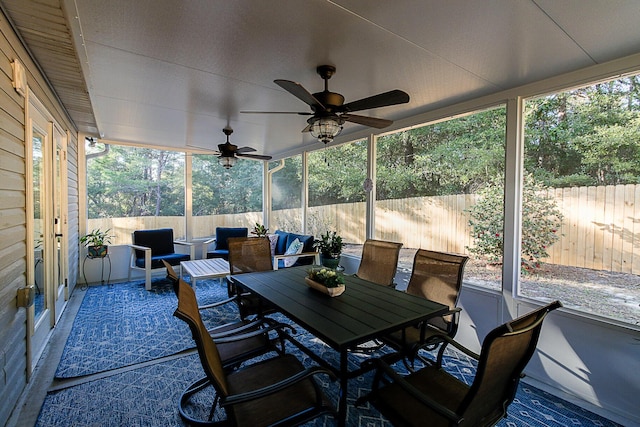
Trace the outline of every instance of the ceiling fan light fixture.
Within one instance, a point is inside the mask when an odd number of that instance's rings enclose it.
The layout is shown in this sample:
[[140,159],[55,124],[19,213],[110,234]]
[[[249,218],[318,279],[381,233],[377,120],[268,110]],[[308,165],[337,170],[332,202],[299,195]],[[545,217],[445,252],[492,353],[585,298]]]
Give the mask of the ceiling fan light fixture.
[[325,144],[332,142],[335,137],[342,131],[342,124],[340,120],[334,117],[322,117],[316,119],[311,123],[310,132],[312,136]]
[[226,169],[228,169],[232,167],[236,162],[236,158],[233,156],[220,156],[218,159],[219,164],[225,168]]

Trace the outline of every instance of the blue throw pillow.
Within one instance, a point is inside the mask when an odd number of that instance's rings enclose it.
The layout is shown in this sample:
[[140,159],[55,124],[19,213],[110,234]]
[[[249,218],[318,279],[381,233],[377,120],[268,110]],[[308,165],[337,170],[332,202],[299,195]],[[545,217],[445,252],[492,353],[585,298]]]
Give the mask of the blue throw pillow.
[[288,247],[288,243],[287,238],[288,240],[289,233],[280,230],[276,230],[275,233],[278,237],[277,243],[276,244],[275,253],[280,255],[284,254],[284,253]]

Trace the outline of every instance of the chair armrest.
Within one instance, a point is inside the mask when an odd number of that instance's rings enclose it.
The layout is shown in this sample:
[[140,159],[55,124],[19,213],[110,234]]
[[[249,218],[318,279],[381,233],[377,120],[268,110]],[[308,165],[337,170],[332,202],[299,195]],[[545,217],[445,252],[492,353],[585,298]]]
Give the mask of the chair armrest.
[[190,260],[194,260],[195,258],[195,250],[196,244],[190,242],[175,240],[173,242],[174,245],[186,246],[190,248],[189,249]]
[[448,408],[443,406],[422,393],[422,392],[408,382],[404,377],[399,374],[384,361],[380,359],[375,359],[374,364],[398,385],[413,397],[433,410],[458,424],[463,420],[463,418]]
[[315,257],[315,262],[316,264],[320,264],[320,257],[319,259],[320,253],[318,252],[302,252],[304,253],[296,254],[292,254],[284,255],[286,254],[278,255],[274,255],[273,262],[273,268],[274,270],[278,270],[278,260],[283,259],[295,257]]
[[131,249],[130,268],[140,268],[135,265],[136,255],[136,250],[144,251],[144,257],[145,263],[144,261],[145,270],[147,277],[150,277],[150,269],[151,263],[152,251],[150,247],[140,246],[142,245],[128,244]]
[[[475,360],[479,360],[480,356],[480,355],[476,353],[465,347],[461,344],[446,335],[442,335],[442,339],[462,352],[468,356],[475,359]],[[428,343],[426,343],[422,345],[416,350],[420,350],[423,346],[424,347],[428,346]]]
[[264,319],[255,319],[242,326],[233,329],[215,333],[217,329],[226,325],[222,325],[209,329],[208,330],[213,339],[221,338],[234,335],[237,335],[253,328],[259,328],[261,325],[270,324],[269,322],[265,322]]
[[233,302],[237,299],[237,295],[232,296],[234,297],[230,297],[224,300],[218,301],[214,303],[198,306],[198,310],[203,310],[211,308],[215,308],[231,302]]
[[128,245],[132,250],[151,251],[151,249],[152,248],[139,245],[132,244],[128,244]]
[[[217,343],[228,343],[238,341],[257,336],[262,335],[271,331],[276,331],[280,334],[290,335],[288,333],[283,331],[283,329],[290,329],[294,334],[295,330],[292,326],[282,323],[276,324],[261,328],[259,328],[252,322],[242,327],[226,332],[219,334],[212,334],[212,338],[214,338]],[[251,329],[252,328],[257,328],[246,333],[240,333],[247,329]]]
[[258,389],[248,392],[227,396],[221,404],[222,405],[234,405],[253,400],[273,394],[296,384],[301,381],[313,376],[320,374],[327,374],[333,382],[337,379],[334,373],[327,369],[319,367],[311,367],[277,383]]

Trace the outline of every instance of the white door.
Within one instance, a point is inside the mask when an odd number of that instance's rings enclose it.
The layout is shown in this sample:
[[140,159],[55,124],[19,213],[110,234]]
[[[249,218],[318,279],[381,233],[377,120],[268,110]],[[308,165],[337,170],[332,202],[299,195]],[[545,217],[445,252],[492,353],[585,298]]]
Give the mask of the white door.
[[68,205],[67,200],[67,173],[66,157],[67,136],[57,126],[53,125],[54,149],[52,161],[53,183],[53,214],[54,240],[53,244],[54,248],[54,270],[54,280],[55,286],[54,297],[55,301],[54,308],[54,313],[55,321],[59,320],[67,300],[69,296],[68,291],[68,256],[67,209]]
[[35,286],[35,303],[29,308],[27,320],[28,354],[28,372],[33,369],[63,308],[67,296],[67,246],[65,238],[67,221],[66,211],[66,135],[54,126],[46,111],[36,99],[30,96],[27,118],[28,127],[27,132],[27,232],[31,239],[27,244],[27,282]]

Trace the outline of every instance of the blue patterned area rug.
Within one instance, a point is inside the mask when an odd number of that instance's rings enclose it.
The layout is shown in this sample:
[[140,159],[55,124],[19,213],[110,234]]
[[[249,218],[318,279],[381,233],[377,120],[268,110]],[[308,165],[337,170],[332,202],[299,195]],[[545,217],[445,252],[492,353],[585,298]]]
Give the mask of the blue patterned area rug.
[[[90,287],[87,291],[75,320],[64,349],[61,361],[56,372],[56,378],[69,378],[107,371],[167,356],[195,347],[188,327],[185,323],[174,317],[173,313],[177,306],[177,300],[170,282],[164,279],[153,280],[153,287],[151,291],[145,290],[144,282],[130,282]],[[226,287],[216,280],[198,281],[196,292],[200,304],[206,304],[226,298]],[[233,304],[228,304],[215,312],[209,311],[210,315],[203,315],[203,319],[208,326],[223,324],[238,318],[237,310]]]
[[[191,383],[204,375],[197,354],[188,353],[177,357],[161,358],[194,346],[188,327],[172,317],[177,301],[169,284],[154,284],[154,292],[145,291],[142,282],[114,285],[109,289],[91,288],[85,297],[58,369],[60,375],[75,376],[98,372],[102,374],[60,381],[55,390],[48,392],[36,425],[40,427],[59,426],[91,427],[104,426],[184,426],[177,409],[180,393]],[[522,382],[516,397],[508,409],[509,417],[499,422],[498,426],[518,427],[563,426],[617,426],[619,425]],[[350,380],[349,385],[347,426],[391,426],[374,408],[368,405],[354,407],[356,399],[371,389],[372,372]],[[475,372],[475,362],[457,351],[449,350],[445,357],[445,369],[465,382],[471,381]],[[336,352],[297,325],[297,338],[325,360],[337,366],[339,356]],[[216,281],[198,281],[197,295],[201,304],[224,298],[226,290]],[[195,397],[189,409],[193,415],[206,418],[213,398],[213,391],[209,388]],[[336,403],[338,394],[338,383],[319,377],[328,396]],[[208,322],[225,322],[237,318],[237,313],[227,308],[210,318]],[[307,426],[333,426],[336,422],[328,416],[311,421]],[[313,365],[308,357],[289,344],[288,351],[295,354],[308,366]],[[352,354],[349,361],[350,368],[356,367],[369,356]],[[78,362],[78,357],[89,357],[92,363]],[[128,369],[103,372],[128,365]],[[94,326],[81,326],[82,321],[87,321]]]

